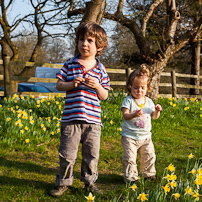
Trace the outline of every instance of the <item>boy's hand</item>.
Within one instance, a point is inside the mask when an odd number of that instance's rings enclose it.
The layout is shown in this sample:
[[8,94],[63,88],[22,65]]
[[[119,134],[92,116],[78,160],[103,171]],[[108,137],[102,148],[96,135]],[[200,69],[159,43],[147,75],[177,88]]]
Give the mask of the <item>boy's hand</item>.
[[97,79],[89,76],[86,78],[85,79],[85,85],[92,88],[97,89],[101,86],[100,85]]
[[79,86],[84,80],[85,82],[85,79],[79,76],[75,78],[74,81],[74,86],[75,88]]
[[160,104],[158,104],[155,106],[155,110],[158,111],[162,111],[162,108]]

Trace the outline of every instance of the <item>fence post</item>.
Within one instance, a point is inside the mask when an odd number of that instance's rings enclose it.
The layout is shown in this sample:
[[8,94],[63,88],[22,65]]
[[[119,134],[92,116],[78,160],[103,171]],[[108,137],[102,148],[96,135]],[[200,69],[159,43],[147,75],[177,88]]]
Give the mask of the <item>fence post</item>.
[[172,72],[171,70],[172,87],[172,97],[176,97],[177,96],[177,92],[176,81],[176,77],[174,69]]
[[127,68],[125,69],[126,73],[126,82],[129,76],[132,71],[131,72],[131,68]]
[[3,59],[4,75],[4,85],[5,89],[4,92],[4,96],[9,97],[7,96],[11,95],[12,91],[11,93],[11,84],[10,86],[11,82],[10,67],[10,57],[8,56],[4,56]]

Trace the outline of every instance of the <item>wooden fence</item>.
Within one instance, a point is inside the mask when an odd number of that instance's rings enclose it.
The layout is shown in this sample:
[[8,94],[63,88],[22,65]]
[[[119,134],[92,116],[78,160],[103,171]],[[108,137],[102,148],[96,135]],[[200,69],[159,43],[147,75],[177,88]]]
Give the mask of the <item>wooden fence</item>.
[[[164,87],[172,89],[170,94],[159,94],[159,96],[167,97],[186,98],[197,98],[202,99],[202,95],[195,95],[181,94],[179,93],[180,89],[184,88],[191,89],[189,88],[194,88],[202,90],[202,86],[197,86],[185,84],[180,84],[175,81],[177,81],[176,77],[189,78],[197,78],[202,79],[202,76],[191,75],[189,74],[183,74],[177,73],[174,71],[170,71],[172,72],[162,72],[161,75],[163,77],[169,77],[171,78],[169,83],[159,83],[159,88]],[[29,77],[11,76],[11,84],[12,94],[16,93],[19,95],[24,96],[29,96],[30,94],[34,96],[46,96],[50,95],[50,93],[27,92],[17,92],[18,82],[37,82],[52,83],[56,83],[58,79],[43,78]],[[123,69],[113,69],[107,68],[108,75],[113,74],[120,74],[120,80],[118,81],[110,81],[110,85],[111,85],[113,89],[113,86],[120,86],[120,89],[124,89],[124,88],[126,84],[126,79],[132,71],[131,68]],[[20,62],[9,61],[9,65],[19,65],[35,67],[39,66],[42,67],[58,68],[62,68],[63,65],[44,63]],[[4,75],[0,75],[0,80],[4,80]],[[4,92],[0,90],[0,96],[4,96]],[[0,65],[2,65],[4,60],[0,60]],[[57,95],[60,93],[51,93],[52,96],[53,95]],[[65,93],[61,93],[60,96],[65,96]]]

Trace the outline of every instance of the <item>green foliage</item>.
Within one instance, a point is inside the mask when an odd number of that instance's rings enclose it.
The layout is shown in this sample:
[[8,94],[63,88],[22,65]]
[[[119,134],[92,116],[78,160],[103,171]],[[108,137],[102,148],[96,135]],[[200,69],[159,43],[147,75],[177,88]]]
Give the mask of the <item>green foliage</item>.
[[[161,104],[163,109],[158,120],[152,120],[152,136],[155,148],[157,158],[156,163],[157,175],[157,179],[152,181],[146,180],[141,176],[141,182],[136,184],[137,188],[134,192],[131,188],[132,184],[125,184],[122,175],[122,159],[123,151],[121,143],[121,129],[123,118],[120,109],[124,96],[121,92],[116,97],[113,92],[107,100],[101,102],[102,112],[102,132],[100,153],[98,186],[103,190],[104,194],[100,195],[95,194],[95,201],[108,201],[112,202],[135,201],[142,201],[136,198],[143,193],[147,194],[146,197],[150,202],[156,201],[160,202],[175,201],[173,194],[180,193],[180,197],[178,201],[185,202],[191,202],[195,200],[190,194],[185,194],[187,185],[202,195],[202,190],[201,185],[197,186],[195,182],[197,178],[197,173],[188,173],[193,169],[200,171],[202,167],[201,157],[202,155],[201,141],[202,123],[202,102],[196,99],[174,99],[160,98],[155,102]],[[58,172],[58,150],[59,144],[61,112],[64,106],[64,102],[62,98],[56,97],[38,100],[31,97],[25,98],[15,97],[0,101],[0,145],[1,149],[0,160],[0,187],[1,192],[0,201],[86,201],[85,197],[89,194],[84,191],[84,186],[80,181],[81,147],[79,150],[78,157],[74,168],[75,174],[74,184],[71,187],[62,197],[57,198],[53,198],[48,195],[49,190],[54,186],[55,176]],[[173,172],[177,177],[175,187],[165,194],[163,188],[169,181],[165,177],[173,173],[167,169],[171,163],[176,168]],[[187,158],[192,153],[194,158]],[[137,162],[139,168],[139,156]]]

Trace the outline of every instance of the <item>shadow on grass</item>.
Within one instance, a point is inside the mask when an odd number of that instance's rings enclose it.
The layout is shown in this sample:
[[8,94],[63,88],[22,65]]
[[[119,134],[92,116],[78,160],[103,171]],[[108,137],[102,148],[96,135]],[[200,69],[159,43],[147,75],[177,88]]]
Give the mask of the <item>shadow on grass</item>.
[[20,187],[22,186],[23,187],[27,186],[32,187],[35,189],[41,189],[47,187],[47,191],[48,189],[49,188],[53,186],[51,185],[53,184],[49,183],[39,180],[22,179],[21,179],[13,177],[4,176],[0,176],[0,185],[4,186],[6,185]]
[[115,174],[99,174],[98,183],[103,184],[110,186],[110,184],[115,185],[120,185],[124,184],[123,177],[123,176]]
[[[37,173],[41,175],[55,175],[58,173],[58,169],[57,169],[46,167],[41,166],[34,163],[26,162],[15,161],[9,160],[4,157],[0,157],[1,166],[5,167],[4,168],[4,171],[0,171],[1,176],[0,177],[0,185],[4,185],[19,186],[27,186],[32,187],[35,189],[41,189],[41,187],[45,187],[46,191],[53,187],[55,182],[54,180],[50,183],[44,181],[39,179],[39,178],[35,180],[30,179],[20,179],[16,177],[13,177],[9,176],[9,172],[12,172],[12,176],[13,174],[14,176],[13,171],[17,173],[19,171],[23,172],[28,174],[24,177],[32,175],[31,173]],[[123,177],[119,175],[115,174],[109,174],[105,173],[107,174],[99,174],[99,179],[98,177],[97,183],[102,187],[111,187],[111,188],[117,185],[124,185]],[[78,171],[74,171],[74,179],[80,180],[80,172]],[[73,183],[73,186],[70,188],[73,192],[78,191],[76,187],[75,188]],[[21,178],[24,176],[21,172]]]
[[22,170],[28,172],[32,172],[42,174],[47,174],[45,175],[49,174],[52,175],[53,173],[57,173],[58,171],[58,169],[50,168],[41,166],[33,163],[25,162],[16,161],[12,160],[12,161],[7,159],[3,157],[0,157],[0,161],[1,163],[0,165],[8,168],[13,168]]

